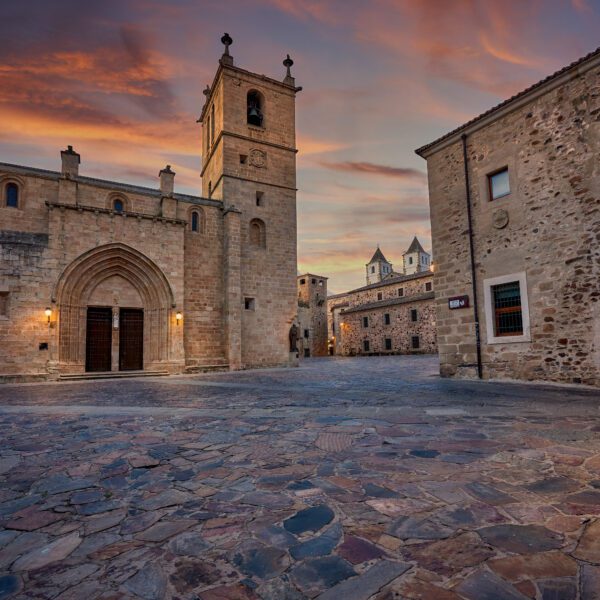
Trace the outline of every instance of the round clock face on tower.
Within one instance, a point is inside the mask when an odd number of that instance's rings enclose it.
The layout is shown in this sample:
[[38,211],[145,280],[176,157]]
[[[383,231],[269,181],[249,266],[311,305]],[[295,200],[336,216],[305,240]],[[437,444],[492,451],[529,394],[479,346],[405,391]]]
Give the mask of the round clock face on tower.
[[266,168],[266,153],[258,149],[251,149],[249,157],[249,161],[252,166],[259,168]]

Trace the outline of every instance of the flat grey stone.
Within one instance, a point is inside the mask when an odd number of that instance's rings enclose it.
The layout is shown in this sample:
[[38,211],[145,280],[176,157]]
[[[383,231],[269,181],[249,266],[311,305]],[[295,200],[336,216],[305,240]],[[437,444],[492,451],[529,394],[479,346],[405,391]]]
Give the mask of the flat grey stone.
[[141,501],[136,505],[146,510],[154,510],[165,507],[182,504],[189,500],[197,500],[198,498],[192,494],[173,489],[171,489]]
[[294,534],[300,534],[309,531],[317,531],[330,522],[335,517],[333,512],[327,505],[321,505],[312,507],[299,511],[295,515],[284,521],[283,525],[286,530]]
[[[540,591],[542,600],[575,600],[577,596],[577,587],[575,578],[569,578],[560,578],[537,581],[537,584]],[[587,600],[584,595],[584,600]]]
[[235,553],[232,558],[232,562],[245,574],[252,577],[257,577],[261,579],[270,579],[282,573],[289,566],[289,561],[284,550],[272,547],[260,547],[258,548],[249,548]]
[[198,556],[212,546],[202,538],[198,531],[192,531],[190,532],[184,532],[170,540],[169,545],[170,550],[175,554],[181,556]]
[[412,565],[401,562],[393,562],[384,560],[377,563],[363,574],[356,578],[347,579],[318,596],[318,600],[366,600],[376,593],[383,587],[410,569]]
[[457,592],[469,600],[531,600],[524,595],[507,582],[491,572],[480,569],[462,582],[456,589]]
[[145,566],[132,577],[124,583],[124,587],[129,591],[146,600],[164,600],[166,592],[167,579],[161,568],[157,565],[153,563]]
[[600,566],[595,566],[583,563],[581,567],[581,600],[600,600]]
[[35,549],[18,559],[12,566],[12,571],[31,570],[38,569],[52,563],[63,560],[65,558],[78,547],[82,540],[77,532],[58,539],[45,546]]
[[55,475],[40,481],[36,488],[36,491],[42,493],[46,493],[50,495],[92,487],[96,484],[90,479],[73,479],[65,475],[59,474],[60,475]]
[[241,503],[256,506],[260,506],[273,509],[281,509],[290,507],[294,502],[289,497],[279,494],[264,492],[252,492],[243,496],[240,501]]
[[389,533],[401,539],[414,539],[435,540],[447,538],[453,533],[453,529],[429,519],[418,519],[404,516],[391,523],[388,529]]
[[283,549],[286,549],[298,543],[297,538],[281,527],[274,525],[272,525],[258,531],[256,535],[259,539],[272,546]]
[[262,600],[306,600],[306,596],[303,595],[288,582],[281,579],[273,579],[264,583],[256,589],[256,592],[261,599]]
[[502,505],[516,502],[516,499],[509,495],[489,485],[475,482],[466,485],[464,489],[470,493],[478,499],[484,502],[494,505]]
[[159,522],[147,529],[136,535],[135,538],[143,541],[160,542],[181,532],[191,527],[196,524],[196,521],[190,520],[179,520],[177,521],[169,521]]
[[293,568],[291,572],[291,578],[296,585],[306,594],[312,597],[325,590],[332,587],[344,580],[357,575],[351,564],[337,556],[331,556],[322,558],[309,559]]
[[563,537],[559,534],[539,525],[523,525],[502,524],[486,527],[476,531],[482,539],[491,545],[504,551],[519,554],[529,554],[561,548],[563,544]]
[[301,560],[308,557],[324,556],[330,554],[339,542],[342,535],[342,527],[340,523],[335,523],[321,534],[320,536],[297,545],[290,548],[290,553],[293,558],[297,560]]

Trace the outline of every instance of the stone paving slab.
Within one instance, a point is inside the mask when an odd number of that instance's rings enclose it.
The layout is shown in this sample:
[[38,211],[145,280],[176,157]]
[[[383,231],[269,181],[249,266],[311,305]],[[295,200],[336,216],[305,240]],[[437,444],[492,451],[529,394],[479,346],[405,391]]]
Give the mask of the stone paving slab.
[[427,600],[600,599],[600,399],[597,391],[562,387],[443,380],[436,377],[437,361],[429,356],[307,360],[300,368],[134,380],[0,386],[0,598],[114,599],[295,600]]

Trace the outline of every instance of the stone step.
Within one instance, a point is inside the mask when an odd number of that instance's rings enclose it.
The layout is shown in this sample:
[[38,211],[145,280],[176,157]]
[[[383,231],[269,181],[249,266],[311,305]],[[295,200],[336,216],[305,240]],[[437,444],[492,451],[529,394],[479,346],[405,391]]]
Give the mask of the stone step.
[[64,381],[91,380],[94,379],[118,379],[140,377],[146,377],[169,376],[169,371],[160,371],[146,370],[144,371],[127,371],[105,372],[93,372],[73,374],[63,374],[59,375],[59,380]]
[[203,365],[185,366],[185,374],[190,374],[207,372],[216,371],[229,371],[229,363],[220,363],[219,364],[207,365]]

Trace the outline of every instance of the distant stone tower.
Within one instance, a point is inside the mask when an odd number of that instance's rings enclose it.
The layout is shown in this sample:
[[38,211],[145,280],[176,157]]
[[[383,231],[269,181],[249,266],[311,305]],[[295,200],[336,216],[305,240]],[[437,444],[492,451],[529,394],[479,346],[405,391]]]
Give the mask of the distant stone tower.
[[289,71],[293,63],[289,56],[282,62],[287,70],[283,82],[236,67],[229,51],[233,39],[226,33],[221,39],[225,47],[212,85],[205,90],[206,101],[199,120],[203,127],[203,151],[202,188],[204,197],[222,201],[224,213],[224,239],[225,341],[230,365],[250,365],[264,366],[285,364],[289,357],[289,331],[297,311],[296,194],[295,97],[299,89]]
[[384,256],[379,247],[378,247],[370,261],[366,266],[366,279],[367,285],[379,282],[393,272],[392,265]]
[[418,240],[416,236],[415,236],[408,249],[403,255],[403,266],[404,274],[407,275],[430,270],[431,264],[431,255],[425,251]]

